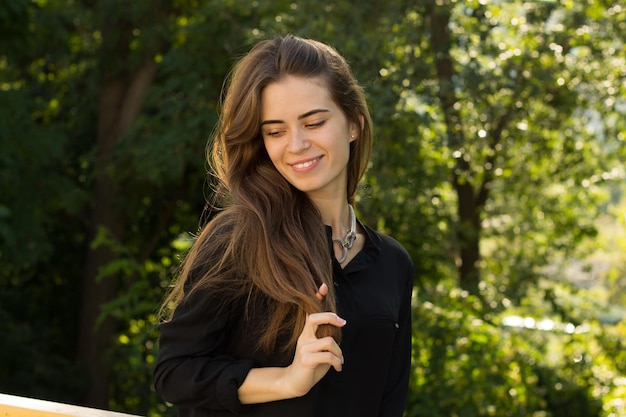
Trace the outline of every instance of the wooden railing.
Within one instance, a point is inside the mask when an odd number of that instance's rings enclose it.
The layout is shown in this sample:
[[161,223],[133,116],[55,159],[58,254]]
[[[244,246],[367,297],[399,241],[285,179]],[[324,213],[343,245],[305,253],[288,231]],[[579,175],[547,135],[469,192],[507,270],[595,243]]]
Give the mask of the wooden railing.
[[28,398],[9,395],[4,394],[0,394],[0,417],[138,417],[127,414],[65,404]]

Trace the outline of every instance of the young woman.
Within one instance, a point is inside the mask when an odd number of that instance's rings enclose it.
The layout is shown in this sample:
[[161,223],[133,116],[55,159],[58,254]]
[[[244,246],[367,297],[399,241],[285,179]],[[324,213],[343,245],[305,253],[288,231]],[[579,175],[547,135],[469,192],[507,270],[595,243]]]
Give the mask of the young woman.
[[409,255],[398,242],[365,226],[356,219],[352,205],[357,186],[368,164],[372,143],[371,122],[364,95],[345,60],[332,48],[316,41],[288,36],[260,42],[236,65],[231,75],[209,161],[225,198],[221,211],[204,227],[182,265],[179,279],[162,306],[172,312],[161,326],[160,349],[155,371],[155,387],[163,398],[179,407],[179,416],[216,416],[363,417],[402,416],[408,387],[411,352],[410,306],[413,266]]

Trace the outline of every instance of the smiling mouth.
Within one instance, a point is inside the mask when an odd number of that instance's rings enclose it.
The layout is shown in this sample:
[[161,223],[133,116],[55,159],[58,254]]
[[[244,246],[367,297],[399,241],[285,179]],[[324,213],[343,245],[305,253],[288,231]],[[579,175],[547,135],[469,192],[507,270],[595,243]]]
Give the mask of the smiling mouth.
[[305,169],[313,165],[318,162],[321,158],[322,157],[319,157],[314,159],[300,163],[295,164],[291,164],[294,169]]

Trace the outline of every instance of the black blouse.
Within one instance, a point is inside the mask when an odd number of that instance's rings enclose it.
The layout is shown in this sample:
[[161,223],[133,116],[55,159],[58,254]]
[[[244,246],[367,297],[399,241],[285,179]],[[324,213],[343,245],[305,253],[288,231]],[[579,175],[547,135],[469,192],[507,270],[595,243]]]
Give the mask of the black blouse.
[[195,291],[176,307],[172,320],[161,324],[160,348],[155,370],[155,388],[165,400],[178,406],[180,417],[216,416],[319,417],[402,417],[408,390],[411,354],[411,297],[413,278],[413,264],[407,251],[394,239],[361,225],[367,234],[364,247],[343,269],[334,259],[333,268],[338,314],[348,322],[342,329],[341,347],[345,361],[342,372],[331,371],[304,397],[244,406],[239,401],[237,391],[252,367],[288,366],[294,357],[277,352],[268,355],[257,348],[256,332],[264,314],[245,315],[243,301],[217,311],[209,291]]

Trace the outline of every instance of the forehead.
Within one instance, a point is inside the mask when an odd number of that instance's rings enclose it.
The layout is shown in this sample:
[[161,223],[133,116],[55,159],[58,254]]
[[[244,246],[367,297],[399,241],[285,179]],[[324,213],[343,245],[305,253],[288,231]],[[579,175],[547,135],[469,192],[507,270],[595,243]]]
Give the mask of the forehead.
[[292,115],[299,115],[308,111],[313,108],[336,108],[325,82],[321,77],[305,77],[287,76],[276,82],[270,84],[264,88],[261,94],[261,113],[263,119],[279,117],[282,118]]

